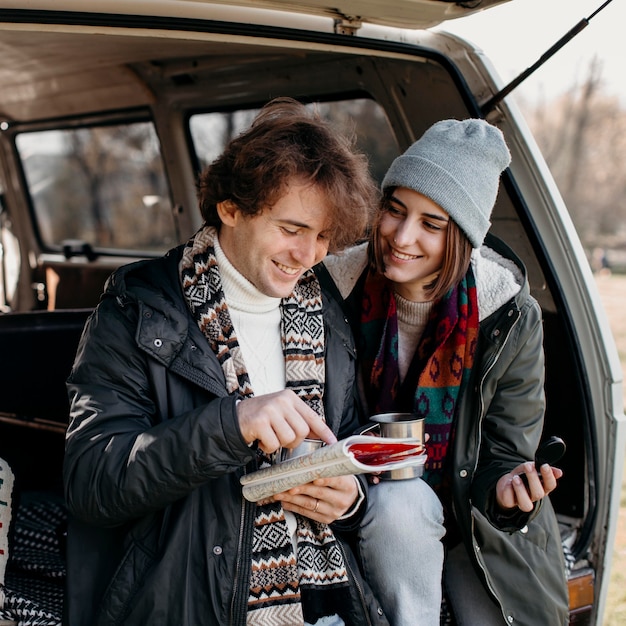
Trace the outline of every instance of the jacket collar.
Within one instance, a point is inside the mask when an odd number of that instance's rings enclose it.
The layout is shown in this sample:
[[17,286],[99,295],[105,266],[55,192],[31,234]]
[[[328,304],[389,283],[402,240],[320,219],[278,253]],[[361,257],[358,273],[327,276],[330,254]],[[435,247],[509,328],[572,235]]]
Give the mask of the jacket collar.
[[476,281],[479,313],[480,321],[484,320],[520,293],[526,282],[525,269],[521,262],[504,243],[492,238],[487,244],[473,251],[471,262]]

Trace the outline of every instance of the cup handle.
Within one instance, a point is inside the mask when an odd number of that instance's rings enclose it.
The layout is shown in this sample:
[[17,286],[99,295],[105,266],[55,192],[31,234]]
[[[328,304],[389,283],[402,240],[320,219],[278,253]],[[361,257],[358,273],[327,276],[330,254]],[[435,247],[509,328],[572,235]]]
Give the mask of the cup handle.
[[380,423],[375,422],[371,422],[367,425],[358,433],[362,435],[370,433],[378,435],[376,436],[381,436]]

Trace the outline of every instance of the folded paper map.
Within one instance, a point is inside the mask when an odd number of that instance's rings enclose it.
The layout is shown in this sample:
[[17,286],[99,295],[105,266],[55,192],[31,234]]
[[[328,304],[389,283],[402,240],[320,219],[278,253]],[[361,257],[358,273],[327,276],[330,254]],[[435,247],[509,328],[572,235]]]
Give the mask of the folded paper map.
[[421,442],[414,440],[355,435],[330,445],[324,446],[308,454],[264,468],[241,477],[240,481],[243,487],[243,495],[247,500],[255,502],[297,486],[321,478],[353,474],[388,471],[413,466],[423,466],[427,457]]

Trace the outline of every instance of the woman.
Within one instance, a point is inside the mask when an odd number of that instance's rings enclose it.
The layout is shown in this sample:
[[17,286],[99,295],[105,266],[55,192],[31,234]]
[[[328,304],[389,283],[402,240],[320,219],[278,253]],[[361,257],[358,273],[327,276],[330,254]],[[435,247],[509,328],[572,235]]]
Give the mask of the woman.
[[[568,612],[564,562],[555,515],[547,496],[563,473],[545,463],[538,472],[532,462],[542,433],[545,402],[541,310],[531,294],[522,262],[501,242],[493,238],[484,245],[502,171],[509,165],[510,156],[501,131],[481,119],[439,121],[392,164],[382,183],[383,198],[369,243],[349,251],[346,255],[327,259],[326,264],[350,310],[359,350],[363,397],[368,414],[396,411],[416,413],[426,419],[428,461],[424,477],[443,505],[445,533],[445,593],[459,625],[566,625]],[[438,624],[438,542],[444,531],[420,480],[395,482],[382,482],[370,490],[370,522],[361,531],[362,566],[386,612],[395,624]],[[393,564],[394,580],[382,574]]]

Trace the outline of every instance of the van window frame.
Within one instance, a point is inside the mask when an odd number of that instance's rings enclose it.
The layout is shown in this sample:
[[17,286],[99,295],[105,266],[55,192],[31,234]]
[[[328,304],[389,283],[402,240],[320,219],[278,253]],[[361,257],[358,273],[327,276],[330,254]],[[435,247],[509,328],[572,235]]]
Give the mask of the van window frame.
[[[86,128],[102,128],[145,123],[150,125],[158,144],[158,152],[165,191],[164,197],[173,208],[172,191],[164,158],[157,124],[149,108],[145,107],[117,110],[99,114],[85,115],[39,120],[35,122],[11,122],[8,129],[21,184],[27,204],[33,232],[42,253],[63,254],[68,258],[85,253],[94,257],[151,258],[160,256],[172,246],[168,244],[158,250],[143,249],[138,247],[122,248],[93,245],[89,242],[68,238],[68,243],[47,241],[42,235],[40,223],[23,161],[17,143],[17,138],[21,135],[35,132],[68,131]],[[173,245],[177,245],[177,233],[176,217],[172,208],[172,229]]]

